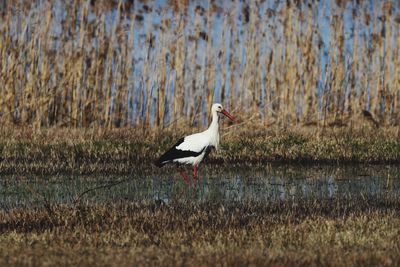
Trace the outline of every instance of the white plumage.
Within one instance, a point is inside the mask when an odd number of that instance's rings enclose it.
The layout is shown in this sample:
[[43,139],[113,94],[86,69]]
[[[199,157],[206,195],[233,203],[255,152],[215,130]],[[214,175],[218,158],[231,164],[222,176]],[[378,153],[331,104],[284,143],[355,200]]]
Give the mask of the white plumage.
[[[223,108],[221,104],[213,104],[211,111],[212,113],[212,121],[208,129],[202,132],[187,136],[181,139],[158,159],[155,164],[159,167],[172,162],[180,164],[192,164],[194,168],[193,175],[196,179],[197,173],[197,167],[199,164],[210,151],[213,148],[218,149],[219,145],[219,112],[232,120],[235,119]],[[186,181],[189,182],[187,175],[183,171],[179,169],[180,172]]]

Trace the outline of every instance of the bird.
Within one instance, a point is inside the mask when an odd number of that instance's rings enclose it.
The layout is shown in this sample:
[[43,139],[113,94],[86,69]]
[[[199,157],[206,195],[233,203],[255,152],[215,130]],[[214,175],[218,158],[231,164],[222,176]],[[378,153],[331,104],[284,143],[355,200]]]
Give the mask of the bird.
[[218,103],[214,103],[211,108],[212,117],[212,121],[207,130],[181,138],[179,141],[163,154],[155,161],[155,165],[160,168],[169,163],[176,163],[178,172],[179,172],[187,184],[190,185],[190,181],[187,174],[185,172],[180,166],[184,164],[189,164],[193,165],[193,178],[197,180],[197,168],[201,161],[214,149],[218,150],[219,144],[219,126],[220,114],[222,114],[232,121],[236,120],[228,111],[224,109],[222,105]]

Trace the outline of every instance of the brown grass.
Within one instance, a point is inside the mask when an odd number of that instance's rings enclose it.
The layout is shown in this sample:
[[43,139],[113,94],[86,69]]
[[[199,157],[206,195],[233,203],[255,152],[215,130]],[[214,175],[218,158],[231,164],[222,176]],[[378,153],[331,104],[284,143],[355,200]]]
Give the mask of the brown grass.
[[213,203],[193,204],[183,201],[173,203],[166,205],[162,203],[131,203],[71,206],[52,206],[51,210],[18,210],[0,211],[0,265],[49,265],[112,266],[130,265],[189,266],[224,265],[235,266],[253,265],[294,266],[391,266],[400,264],[399,251],[399,200],[384,199],[344,200],[268,203]]
[[[205,119],[212,103],[217,99],[246,119],[257,117],[261,125],[275,124],[286,127],[300,124],[324,126],[329,125],[350,125],[358,121],[364,110],[368,110],[379,126],[396,126],[399,122],[399,100],[400,96],[398,4],[394,1],[374,2],[372,15],[368,1],[331,1],[329,23],[329,43],[322,43],[321,20],[327,9],[324,3],[301,4],[297,1],[282,1],[277,8],[267,8],[264,15],[260,13],[268,3],[261,1],[237,2],[222,7],[218,2],[196,6],[185,1],[175,1],[158,9],[151,1],[84,1],[62,2],[58,7],[54,1],[45,1],[39,6],[36,2],[8,1],[3,5],[0,20],[0,122],[35,126],[106,127],[140,126],[153,128],[200,123]],[[328,59],[325,70],[321,55],[325,51]],[[354,23],[354,29],[346,32],[345,23]],[[221,23],[220,33],[215,28],[216,23]],[[113,20],[109,19],[110,11],[115,11]],[[154,17],[161,18],[160,24],[153,21]],[[349,45],[354,47],[353,51],[347,50]],[[61,10],[65,12],[65,17],[59,14]],[[218,43],[219,38],[228,39]],[[345,14],[350,14],[348,22]]]
[[[140,129],[124,128],[107,130],[60,128],[55,128],[36,130],[32,128],[3,128],[0,132],[0,173],[31,173],[44,174],[67,173],[116,173],[125,174],[134,172],[141,168],[151,171],[159,170],[153,166],[152,162],[181,137],[198,129],[151,131],[144,132]],[[267,129],[257,127],[247,128],[240,125],[227,126],[223,125],[220,151],[211,153],[208,164],[225,164],[258,165],[263,166],[269,163],[337,164],[366,163],[396,164],[400,162],[400,152],[399,131],[398,127],[375,130],[374,126],[349,129],[345,128],[330,128],[323,131],[309,127],[297,127],[290,130],[284,130],[275,127]]]

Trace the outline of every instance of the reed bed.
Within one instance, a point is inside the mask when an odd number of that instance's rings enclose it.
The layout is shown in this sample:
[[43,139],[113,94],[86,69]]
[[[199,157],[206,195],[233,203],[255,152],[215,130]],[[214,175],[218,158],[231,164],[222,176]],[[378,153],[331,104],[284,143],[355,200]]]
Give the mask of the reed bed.
[[400,77],[399,32],[400,15],[398,1],[237,1],[164,1],[16,1],[3,1],[0,7],[0,121],[4,124],[31,125],[36,128],[53,126],[110,128],[119,127],[167,128],[173,126],[206,124],[210,107],[213,102],[221,102],[240,117],[261,125],[277,125],[287,127],[295,125],[340,126],[358,123],[361,117],[371,120],[377,126],[394,126],[399,124]]

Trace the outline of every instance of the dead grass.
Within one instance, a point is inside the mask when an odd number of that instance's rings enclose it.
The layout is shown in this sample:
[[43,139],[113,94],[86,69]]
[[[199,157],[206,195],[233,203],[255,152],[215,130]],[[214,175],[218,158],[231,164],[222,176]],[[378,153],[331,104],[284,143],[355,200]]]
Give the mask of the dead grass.
[[332,200],[268,203],[207,203],[197,204],[186,201],[179,201],[167,205],[159,202],[121,203],[98,205],[64,206],[52,206],[51,210],[16,210],[0,211],[0,265],[77,265],[114,266],[129,265],[194,266],[217,265],[241,266],[245,265],[304,266],[377,266],[391,266],[400,264],[399,230],[397,226],[400,222],[398,215],[400,208],[398,199],[390,199],[383,197],[379,199],[336,199]]
[[[134,129],[119,129],[109,130],[58,128],[42,129],[38,131],[31,128],[3,128],[0,134],[0,173],[29,173],[44,174],[67,173],[111,173],[126,174],[145,166],[153,170],[152,163],[160,154],[171,146],[181,137],[198,129],[154,131],[145,131]],[[397,128],[376,129],[367,127],[354,129],[344,128],[330,128],[320,132],[317,128],[301,127],[288,130],[277,128],[260,128],[226,127],[221,132],[226,134],[222,138],[220,151],[212,153],[208,163],[223,163],[247,165],[262,165],[268,163],[322,163],[326,164],[371,163],[400,163],[400,145]]]

